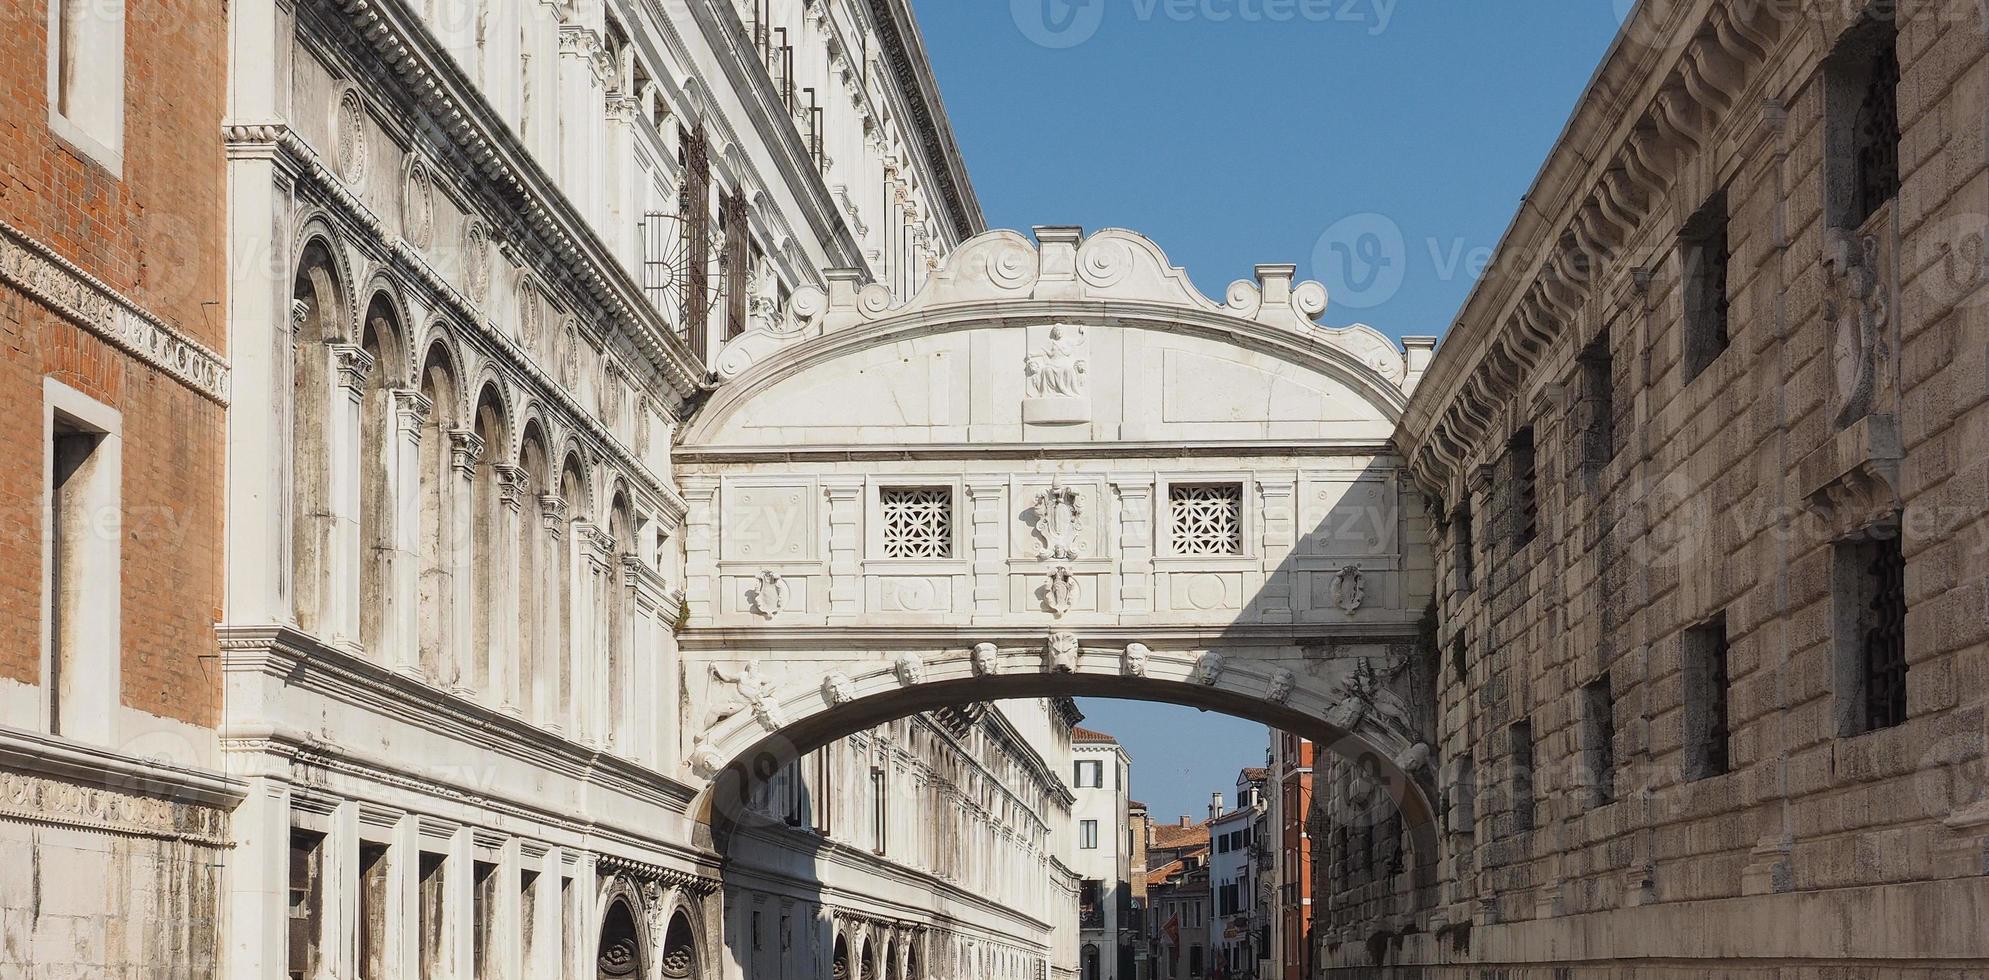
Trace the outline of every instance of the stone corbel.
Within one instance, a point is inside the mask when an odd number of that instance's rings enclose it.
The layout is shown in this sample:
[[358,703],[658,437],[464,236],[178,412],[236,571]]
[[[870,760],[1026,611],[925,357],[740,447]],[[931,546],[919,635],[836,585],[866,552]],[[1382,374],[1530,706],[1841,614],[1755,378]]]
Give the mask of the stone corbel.
[[1681,86],[1661,90],[1657,96],[1654,117],[1659,133],[1667,142],[1681,143],[1695,151],[1702,145],[1705,123],[1703,110],[1691,94]]
[[1717,114],[1725,112],[1733,106],[1744,83],[1744,74],[1739,63],[1720,47],[1713,36],[1703,35],[1695,42],[1685,61],[1682,79],[1688,93]]
[[1835,438],[1804,457],[1796,466],[1797,493],[1808,509],[1829,521],[1837,530],[1850,531],[1891,517],[1903,507],[1899,491],[1899,467],[1903,456],[1895,418],[1888,415],[1867,415],[1837,434]]

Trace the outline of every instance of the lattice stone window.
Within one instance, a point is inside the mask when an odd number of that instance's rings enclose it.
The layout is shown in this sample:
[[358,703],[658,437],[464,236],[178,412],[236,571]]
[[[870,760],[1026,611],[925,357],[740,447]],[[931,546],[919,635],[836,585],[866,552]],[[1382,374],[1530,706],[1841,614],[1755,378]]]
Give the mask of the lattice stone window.
[[883,557],[897,559],[949,559],[953,557],[953,496],[950,488],[921,487],[917,488],[886,488],[881,491]]
[[1242,554],[1243,494],[1240,484],[1173,485],[1169,491],[1171,537],[1174,555],[1182,556],[1234,556]]

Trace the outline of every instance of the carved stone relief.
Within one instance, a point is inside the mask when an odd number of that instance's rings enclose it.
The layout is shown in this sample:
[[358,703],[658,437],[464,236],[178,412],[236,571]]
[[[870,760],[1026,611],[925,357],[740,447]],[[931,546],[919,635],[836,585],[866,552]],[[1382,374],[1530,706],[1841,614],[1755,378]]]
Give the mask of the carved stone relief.
[[1044,590],[1044,604],[1054,615],[1061,617],[1072,609],[1078,596],[1080,583],[1066,566],[1059,566],[1049,573]]
[[417,249],[426,249],[432,244],[435,210],[433,181],[426,166],[419,157],[410,157],[405,174],[402,203],[403,236]]
[[1226,666],[1223,655],[1213,650],[1203,654],[1198,660],[1194,675],[1195,682],[1204,686],[1215,686]]
[[364,100],[357,87],[347,85],[334,103],[332,127],[335,142],[334,163],[340,178],[348,184],[356,185],[364,178],[368,154],[366,127],[368,115]]
[[710,668],[712,675],[721,682],[735,686],[736,698],[721,705],[713,710],[708,726],[717,724],[750,707],[762,725],[771,732],[784,726],[785,720],[775,697],[773,681],[762,672],[758,661],[752,661],[737,670],[713,663]]
[[1291,669],[1281,667],[1274,670],[1266,699],[1275,704],[1283,705],[1288,702],[1296,682],[1296,675]]
[[1148,662],[1151,655],[1151,649],[1144,644],[1135,642],[1128,645],[1125,650],[1122,662],[1122,674],[1131,677],[1143,677],[1147,676]]
[[976,676],[990,676],[999,672],[999,649],[995,644],[983,642],[976,645],[972,652],[972,666]]
[[915,653],[906,652],[899,655],[894,662],[894,670],[901,684],[908,687],[917,685],[923,682],[925,677],[925,667],[921,658]]
[[1874,396],[1881,365],[1887,357],[1884,340],[1889,313],[1879,272],[1879,245],[1876,236],[1831,229],[1824,264],[1826,292],[1824,314],[1833,325],[1833,361],[1838,399],[1837,428],[1843,428],[1874,410]]
[[1078,638],[1074,633],[1059,631],[1050,634],[1045,645],[1045,671],[1051,673],[1072,673],[1077,670],[1080,645]]
[[823,687],[824,696],[831,705],[842,705],[854,700],[855,696],[852,680],[843,672],[832,672],[824,678]]
[[1037,557],[1042,560],[1074,560],[1080,557],[1080,534],[1082,530],[1083,502],[1079,492],[1063,485],[1059,476],[1049,488],[1036,494],[1032,506],[1037,518],[1033,528],[1039,540]]
[[1335,607],[1351,616],[1362,607],[1366,597],[1364,577],[1358,566],[1349,565],[1341,569],[1333,578],[1331,592]]
[[783,612],[787,601],[788,587],[783,576],[768,569],[757,576],[757,585],[747,593],[754,612],[768,619],[773,619]]
[[1089,359],[1085,327],[1058,323],[1050,328],[1048,338],[1044,345],[1027,355],[1024,362],[1025,398],[1023,405],[1024,422],[1034,424],[1071,424],[1089,421],[1091,414],[1089,391]]

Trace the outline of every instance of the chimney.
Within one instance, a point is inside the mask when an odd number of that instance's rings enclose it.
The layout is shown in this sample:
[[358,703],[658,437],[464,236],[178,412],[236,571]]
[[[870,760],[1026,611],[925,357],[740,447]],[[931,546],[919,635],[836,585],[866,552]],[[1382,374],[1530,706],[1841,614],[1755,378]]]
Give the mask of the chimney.
[[1224,815],[1224,798],[1222,792],[1213,792],[1210,799],[1209,810],[1210,819],[1214,820]]
[[1179,826],[1183,828],[1187,828],[1192,826],[1191,817],[1183,814],[1179,819]]

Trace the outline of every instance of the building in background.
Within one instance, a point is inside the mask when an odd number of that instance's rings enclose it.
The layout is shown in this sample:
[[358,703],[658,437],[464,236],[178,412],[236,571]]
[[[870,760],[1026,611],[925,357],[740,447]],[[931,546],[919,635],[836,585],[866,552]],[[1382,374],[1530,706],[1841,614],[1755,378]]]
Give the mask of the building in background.
[[1066,861],[1079,877],[1080,977],[1084,980],[1130,980],[1137,924],[1133,904],[1128,796],[1131,758],[1124,748],[1110,735],[1077,727],[1072,733],[1072,819],[1075,831]]
[[1311,828],[1313,797],[1313,743],[1308,739],[1273,729],[1270,733],[1269,784],[1267,791],[1267,820],[1273,836],[1265,842],[1271,853],[1270,906],[1266,911],[1270,932],[1266,952],[1271,961],[1270,977],[1276,980],[1309,980],[1310,974],[1314,869]]
[[1149,948],[1152,980],[1205,980],[1208,976],[1207,928],[1211,913],[1209,878],[1210,827],[1207,821],[1197,823],[1184,816],[1177,823],[1153,826],[1149,836],[1147,880],[1149,911],[1146,939]]
[[1258,931],[1259,912],[1256,900],[1257,883],[1264,869],[1255,856],[1265,810],[1263,795],[1268,770],[1260,767],[1241,770],[1235,785],[1235,808],[1225,809],[1221,793],[1212,795],[1210,824],[1209,885],[1213,906],[1207,930],[1210,976],[1233,980],[1240,977],[1255,977],[1263,938]]
[[1150,980],[1152,967],[1150,933],[1150,892],[1148,878],[1148,849],[1152,831],[1148,808],[1144,803],[1129,800],[1127,804],[1127,829],[1129,842],[1128,869],[1131,900],[1131,915],[1125,929],[1125,939],[1132,944],[1134,966],[1130,975],[1133,980]]

